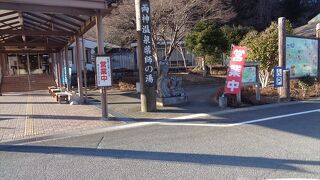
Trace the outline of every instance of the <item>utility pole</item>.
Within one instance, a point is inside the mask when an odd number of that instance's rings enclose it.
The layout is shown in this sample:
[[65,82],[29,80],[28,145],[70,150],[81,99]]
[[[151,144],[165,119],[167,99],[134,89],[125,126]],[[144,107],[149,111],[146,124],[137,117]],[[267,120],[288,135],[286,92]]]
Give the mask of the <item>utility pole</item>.
[[136,18],[136,25],[138,45],[137,47],[138,49],[137,55],[139,70],[139,76],[141,91],[140,89],[141,95],[141,112],[149,112],[156,111],[156,95],[155,86],[156,80],[154,72],[154,60],[152,50],[152,35],[151,29],[150,4],[149,0],[135,0]]

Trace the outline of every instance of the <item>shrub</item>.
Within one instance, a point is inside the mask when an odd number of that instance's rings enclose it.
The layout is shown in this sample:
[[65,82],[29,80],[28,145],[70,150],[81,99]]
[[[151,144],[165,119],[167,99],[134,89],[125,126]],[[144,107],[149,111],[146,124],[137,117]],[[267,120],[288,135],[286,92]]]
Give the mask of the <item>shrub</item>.
[[298,84],[299,86],[302,90],[302,98],[305,98],[306,94],[308,89],[315,84],[315,78],[308,75],[309,76],[305,76],[298,79]]

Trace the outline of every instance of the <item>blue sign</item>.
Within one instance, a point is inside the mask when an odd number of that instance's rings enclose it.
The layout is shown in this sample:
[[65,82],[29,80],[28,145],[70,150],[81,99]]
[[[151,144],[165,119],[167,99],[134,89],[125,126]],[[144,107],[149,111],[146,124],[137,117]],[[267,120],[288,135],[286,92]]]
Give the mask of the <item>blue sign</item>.
[[274,85],[275,89],[277,87],[283,87],[283,73],[284,67],[275,66],[274,69]]

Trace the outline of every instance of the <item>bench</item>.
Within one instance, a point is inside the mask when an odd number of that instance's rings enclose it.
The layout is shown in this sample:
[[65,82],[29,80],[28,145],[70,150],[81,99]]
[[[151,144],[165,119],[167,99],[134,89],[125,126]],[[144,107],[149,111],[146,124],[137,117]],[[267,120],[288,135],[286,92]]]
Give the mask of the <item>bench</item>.
[[70,94],[66,92],[56,92],[55,95],[57,102],[59,102],[61,105],[62,102],[69,103],[69,96]]
[[57,89],[59,88],[55,89],[50,89],[50,92],[51,96],[55,97],[56,95],[56,93],[61,92],[61,89]]

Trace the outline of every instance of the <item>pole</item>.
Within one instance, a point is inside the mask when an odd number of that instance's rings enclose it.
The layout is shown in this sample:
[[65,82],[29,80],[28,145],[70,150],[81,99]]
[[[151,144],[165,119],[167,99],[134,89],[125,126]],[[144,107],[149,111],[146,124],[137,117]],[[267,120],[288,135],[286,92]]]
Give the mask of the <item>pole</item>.
[[[97,46],[98,54],[99,55],[103,55],[104,53],[104,35],[103,37],[104,30],[103,23],[103,19],[101,11],[98,11],[97,15],[96,16],[96,25],[97,31],[96,29],[97,35],[97,42],[98,48]],[[101,99],[102,115],[102,119],[108,120],[107,100],[107,88],[105,87],[101,87],[100,91],[101,95]]]
[[26,54],[27,58],[27,65],[28,71],[28,75],[31,75],[30,64],[29,53]]
[[[143,52],[142,32],[141,23],[141,10],[140,8],[141,4],[141,0],[135,0],[136,20],[136,26],[138,45],[138,49],[137,56],[139,68],[139,78],[141,90],[140,89],[141,107],[141,112],[149,112],[156,111],[156,97],[155,88],[154,86],[148,87],[146,86],[145,79],[145,64]],[[150,2],[147,0],[142,0],[145,2]]]
[[[280,17],[278,20],[278,46],[279,60],[278,64],[281,68],[282,67],[286,68],[286,32],[286,20],[284,17]],[[283,97],[286,95],[284,94],[287,90],[288,91],[286,86],[282,86],[284,87],[278,88],[279,97]]]
[[69,68],[68,53],[68,49],[67,45],[64,49],[65,53],[65,58],[66,70],[66,74],[67,78],[66,76],[67,82],[66,81],[67,85],[67,91],[70,91],[70,82],[69,84],[70,80],[69,73],[70,75]]
[[280,98],[286,100],[290,100],[290,71],[288,70],[284,70],[283,73],[283,93],[281,97],[280,95]]
[[76,63],[77,75],[78,89],[80,100],[80,104],[84,103],[83,102],[83,95],[82,84],[83,86],[82,73],[80,57],[80,50],[81,52],[80,47],[79,36],[76,36]]
[[86,53],[84,41],[84,37],[82,35],[82,47],[83,61],[84,77],[84,84],[85,90],[84,88],[85,94],[84,92],[85,96],[84,100],[86,103],[87,99],[87,72],[86,63],[87,61],[86,56],[87,58]]
[[319,38],[320,36],[320,24],[319,22],[316,26],[316,37]]

